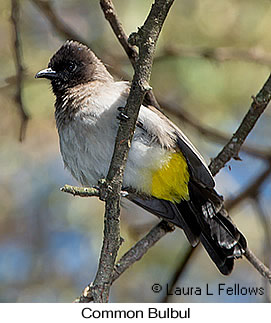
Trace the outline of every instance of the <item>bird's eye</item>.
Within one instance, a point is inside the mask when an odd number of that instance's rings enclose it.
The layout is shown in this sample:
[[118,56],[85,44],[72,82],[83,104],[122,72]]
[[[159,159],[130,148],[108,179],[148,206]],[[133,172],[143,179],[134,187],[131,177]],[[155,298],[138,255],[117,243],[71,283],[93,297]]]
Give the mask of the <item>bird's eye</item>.
[[74,72],[76,70],[77,66],[74,62],[70,61],[68,64],[67,69],[69,72]]

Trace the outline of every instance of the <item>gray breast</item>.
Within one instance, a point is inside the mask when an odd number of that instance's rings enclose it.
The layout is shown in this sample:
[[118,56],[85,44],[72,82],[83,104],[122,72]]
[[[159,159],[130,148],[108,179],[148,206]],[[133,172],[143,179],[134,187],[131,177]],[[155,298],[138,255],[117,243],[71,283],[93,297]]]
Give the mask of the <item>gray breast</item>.
[[[113,152],[115,138],[117,131],[117,122],[115,125],[110,121],[106,122],[107,117],[94,120],[94,119],[87,117],[84,118],[80,117],[76,118],[68,124],[59,129],[60,147],[61,152],[65,166],[80,184],[87,186],[96,185],[99,179],[104,178],[107,174],[110,162]],[[112,115],[110,119],[112,121]]]

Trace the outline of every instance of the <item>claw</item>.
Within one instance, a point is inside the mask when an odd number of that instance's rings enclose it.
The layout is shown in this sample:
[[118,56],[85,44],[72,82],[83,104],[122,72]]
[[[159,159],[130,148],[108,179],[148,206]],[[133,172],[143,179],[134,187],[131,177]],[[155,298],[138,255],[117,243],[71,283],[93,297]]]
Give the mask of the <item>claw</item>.
[[117,117],[118,120],[122,121],[126,121],[130,118],[123,112],[125,109],[125,107],[118,107],[117,110],[120,111],[119,115]]
[[130,194],[126,191],[122,190],[121,193],[120,191],[121,197],[126,197]]

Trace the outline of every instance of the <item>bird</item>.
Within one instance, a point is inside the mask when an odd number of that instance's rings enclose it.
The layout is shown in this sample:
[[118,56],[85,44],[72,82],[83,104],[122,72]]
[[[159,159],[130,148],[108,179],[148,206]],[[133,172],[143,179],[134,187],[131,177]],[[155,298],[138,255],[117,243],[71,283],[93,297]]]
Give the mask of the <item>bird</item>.
[[[190,243],[194,247],[201,243],[220,272],[224,275],[229,275],[233,269],[235,259],[240,258],[245,252],[247,245],[246,239],[234,224],[224,206],[223,197],[216,192],[214,179],[207,165],[202,156],[182,131],[159,110],[153,106],[145,98],[141,106],[129,152],[123,178],[123,189],[127,194],[125,198],[151,213],[181,228]],[[115,80],[104,64],[89,47],[74,40],[67,40],[51,58],[48,67],[38,72],[34,77],[48,79],[51,83],[53,93],[55,97],[55,119],[59,136],[60,150],[65,167],[80,184],[87,187],[97,186],[100,179],[106,178],[113,152],[115,140],[119,125],[119,118],[124,116],[122,110],[125,106],[130,90],[131,84],[127,81]]]

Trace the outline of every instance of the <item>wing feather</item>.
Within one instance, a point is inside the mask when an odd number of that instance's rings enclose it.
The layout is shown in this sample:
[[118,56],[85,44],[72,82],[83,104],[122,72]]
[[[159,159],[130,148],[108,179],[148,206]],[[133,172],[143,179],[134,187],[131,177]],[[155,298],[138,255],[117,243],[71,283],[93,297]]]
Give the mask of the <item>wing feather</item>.
[[141,134],[144,133],[146,137],[151,138],[151,142],[160,144],[165,149],[179,151],[181,151],[185,158],[189,167],[190,175],[193,180],[204,187],[213,188],[215,185],[215,181],[206,164],[202,156],[181,130],[175,125],[161,112],[152,106],[144,106],[143,104],[139,115],[137,127],[140,128]]

